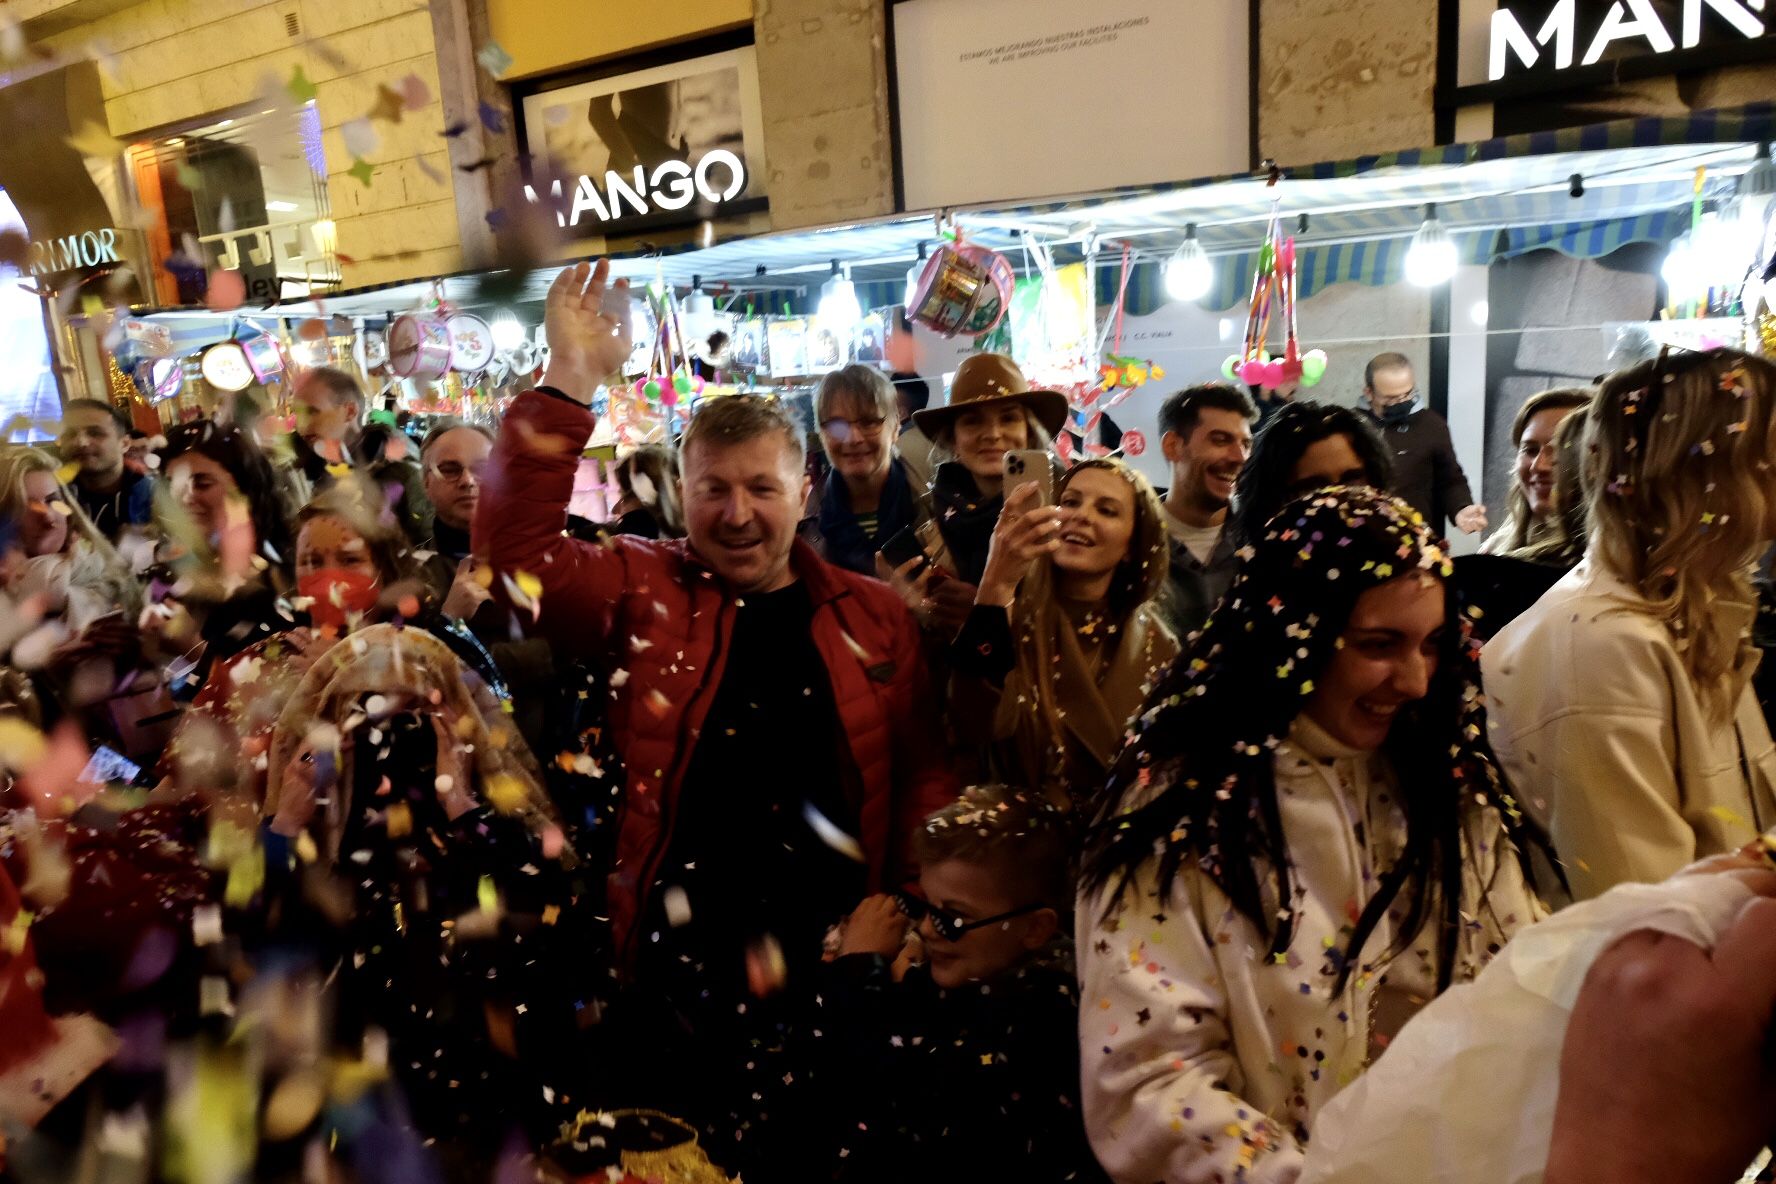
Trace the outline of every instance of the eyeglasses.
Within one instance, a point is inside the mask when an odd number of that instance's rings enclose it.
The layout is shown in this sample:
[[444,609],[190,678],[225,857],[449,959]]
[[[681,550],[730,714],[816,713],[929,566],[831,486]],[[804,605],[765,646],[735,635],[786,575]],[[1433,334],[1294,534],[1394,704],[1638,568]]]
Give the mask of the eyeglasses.
[[472,475],[478,482],[482,480],[486,466],[485,462],[467,466],[453,461],[446,461],[433,466],[433,471],[442,479],[450,483],[460,483],[466,475]]
[[855,434],[871,436],[879,435],[885,426],[886,420],[880,416],[853,420],[839,417],[823,420],[819,425],[822,432],[839,439],[847,438]]
[[901,909],[915,924],[928,918],[934,932],[945,942],[957,942],[969,932],[1023,916],[1049,906],[1039,903],[1035,903],[982,919],[970,921],[951,911],[942,909],[906,892],[896,892],[896,897]]

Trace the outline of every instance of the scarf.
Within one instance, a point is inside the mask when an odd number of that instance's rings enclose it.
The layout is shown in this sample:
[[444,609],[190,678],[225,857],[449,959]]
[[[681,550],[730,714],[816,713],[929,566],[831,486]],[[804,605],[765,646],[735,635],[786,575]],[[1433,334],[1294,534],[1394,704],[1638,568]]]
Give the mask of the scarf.
[[916,523],[919,517],[917,503],[905,465],[897,458],[892,460],[878,501],[876,534],[872,537],[866,534],[850,505],[849,489],[835,471],[827,480],[819,512],[819,530],[825,544],[825,558],[834,565],[867,575],[876,575],[875,558],[879,540],[884,541]]
[[932,498],[936,521],[955,577],[977,586],[983,577],[992,535],[1003,503],[1002,493],[983,499],[973,478],[964,465],[952,461],[938,465],[932,487]]

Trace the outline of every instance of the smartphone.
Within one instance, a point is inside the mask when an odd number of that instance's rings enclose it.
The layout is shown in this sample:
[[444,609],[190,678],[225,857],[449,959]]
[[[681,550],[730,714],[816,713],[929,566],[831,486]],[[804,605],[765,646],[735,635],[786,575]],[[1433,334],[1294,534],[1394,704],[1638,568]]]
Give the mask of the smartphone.
[[879,552],[887,561],[891,567],[897,570],[903,565],[915,558],[924,558],[923,546],[917,535],[916,528],[908,525],[890,538],[879,548]]
[[141,776],[142,768],[109,747],[100,746],[94,750],[89,761],[78,777],[81,782],[97,785],[119,783],[134,784]]
[[1007,502],[1020,487],[1033,484],[1039,488],[1039,505],[1053,504],[1053,471],[1048,451],[1036,449],[1006,451],[1003,460],[1003,494]]

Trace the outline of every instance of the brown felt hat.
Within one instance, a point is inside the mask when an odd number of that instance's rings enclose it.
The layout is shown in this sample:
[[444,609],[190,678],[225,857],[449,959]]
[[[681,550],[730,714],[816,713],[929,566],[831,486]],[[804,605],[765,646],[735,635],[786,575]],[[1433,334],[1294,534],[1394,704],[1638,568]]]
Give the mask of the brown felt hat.
[[947,405],[913,412],[915,423],[921,432],[932,439],[963,410],[1010,401],[1017,402],[1028,408],[1051,437],[1060,431],[1068,417],[1068,400],[1062,393],[1050,390],[1033,390],[1014,360],[1002,354],[982,353],[965,358],[954,375]]

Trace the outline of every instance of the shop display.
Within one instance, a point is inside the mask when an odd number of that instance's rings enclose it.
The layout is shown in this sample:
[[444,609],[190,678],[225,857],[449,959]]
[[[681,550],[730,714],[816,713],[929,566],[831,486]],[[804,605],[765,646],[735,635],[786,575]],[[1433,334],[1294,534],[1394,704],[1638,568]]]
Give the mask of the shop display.
[[240,345],[255,379],[260,382],[267,382],[284,370],[284,360],[277,340],[269,334],[262,333],[241,340]]

